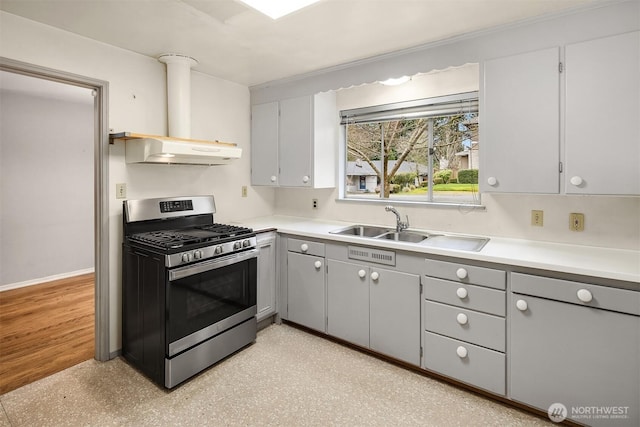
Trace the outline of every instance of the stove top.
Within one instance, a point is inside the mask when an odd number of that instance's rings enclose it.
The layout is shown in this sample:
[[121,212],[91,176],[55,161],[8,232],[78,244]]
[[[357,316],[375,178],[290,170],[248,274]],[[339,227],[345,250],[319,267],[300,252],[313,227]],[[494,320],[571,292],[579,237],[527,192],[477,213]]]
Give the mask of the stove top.
[[134,234],[128,237],[133,241],[141,243],[162,249],[172,249],[183,248],[204,243],[209,244],[215,244],[242,237],[253,233],[253,229],[237,226],[215,223],[210,225],[181,229],[152,231]]

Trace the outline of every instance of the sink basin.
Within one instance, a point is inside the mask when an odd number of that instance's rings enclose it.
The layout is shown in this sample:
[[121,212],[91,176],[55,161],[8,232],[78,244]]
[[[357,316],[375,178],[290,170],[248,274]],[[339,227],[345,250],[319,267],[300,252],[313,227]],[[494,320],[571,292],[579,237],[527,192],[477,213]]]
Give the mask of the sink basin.
[[479,252],[486,244],[490,240],[486,238],[468,236],[433,235],[428,240],[421,242],[421,245],[426,246],[448,249]]
[[373,226],[361,225],[354,225],[342,229],[336,230],[329,232],[332,234],[336,234],[350,236],[371,237],[376,237],[391,231],[389,228]]
[[378,238],[403,242],[418,243],[430,237],[429,235],[424,234],[415,232],[405,231],[398,232],[394,231],[391,231],[384,234],[376,237]]

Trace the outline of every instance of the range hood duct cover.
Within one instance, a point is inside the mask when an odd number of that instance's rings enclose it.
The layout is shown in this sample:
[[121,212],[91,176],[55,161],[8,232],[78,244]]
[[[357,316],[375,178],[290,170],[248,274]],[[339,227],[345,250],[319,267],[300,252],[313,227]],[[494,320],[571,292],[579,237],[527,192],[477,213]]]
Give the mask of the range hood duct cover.
[[127,163],[160,163],[169,164],[216,165],[227,164],[241,157],[242,149],[231,143],[190,139],[191,133],[191,67],[197,64],[196,60],[188,56],[170,53],[162,55],[157,60],[166,64],[167,80],[167,97],[168,131],[169,137],[124,132],[111,134],[111,140],[126,140],[125,156]]

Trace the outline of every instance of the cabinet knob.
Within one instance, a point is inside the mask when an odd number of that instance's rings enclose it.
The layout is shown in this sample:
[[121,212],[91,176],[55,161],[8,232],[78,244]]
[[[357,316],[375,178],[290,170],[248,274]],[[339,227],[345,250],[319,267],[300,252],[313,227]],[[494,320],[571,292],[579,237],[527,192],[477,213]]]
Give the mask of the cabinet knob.
[[275,175],[273,175],[270,177],[270,181],[272,182],[276,182],[277,178]]
[[374,271],[374,272],[371,273],[371,279],[375,281],[377,281],[379,278],[379,273]]
[[468,277],[468,273],[466,269],[462,268],[460,268],[456,270],[456,276],[460,279],[464,279]]
[[460,325],[464,325],[468,323],[468,319],[467,315],[463,313],[459,313],[456,318],[457,321]]
[[457,355],[461,358],[466,358],[468,354],[468,352],[466,348],[462,346],[458,346],[456,350]]
[[321,261],[315,261],[314,265],[317,270],[319,270],[322,266],[322,265]]
[[586,303],[591,302],[593,298],[592,294],[589,290],[585,289],[581,289],[577,291],[577,296],[580,301]]
[[303,183],[308,183],[310,179],[310,177],[305,175],[302,180],[303,180]]
[[497,183],[497,179],[494,177],[489,177],[487,180],[487,184],[491,186],[495,186]]
[[366,271],[363,269],[362,269],[358,271],[358,275],[360,278],[364,278],[366,275]]
[[308,244],[304,243],[302,244],[301,244],[300,248],[302,252],[307,252],[309,248]]
[[583,180],[580,176],[574,176],[570,178],[570,183],[575,186],[580,186],[582,185],[584,181]]
[[457,296],[461,299],[465,299],[468,295],[468,293],[467,289],[463,288],[458,288],[456,291]]
[[516,305],[517,309],[521,311],[525,311],[528,309],[528,305],[526,301],[521,299],[516,301]]

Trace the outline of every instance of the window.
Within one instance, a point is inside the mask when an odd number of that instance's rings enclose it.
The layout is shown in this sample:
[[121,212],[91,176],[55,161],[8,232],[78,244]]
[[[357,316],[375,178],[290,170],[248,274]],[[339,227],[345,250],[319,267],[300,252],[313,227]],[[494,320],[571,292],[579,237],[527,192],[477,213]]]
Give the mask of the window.
[[459,204],[479,204],[478,185],[479,153],[478,134],[478,102],[477,91],[462,94],[341,111],[341,122],[345,129],[346,149],[344,197],[348,199],[382,199]]

